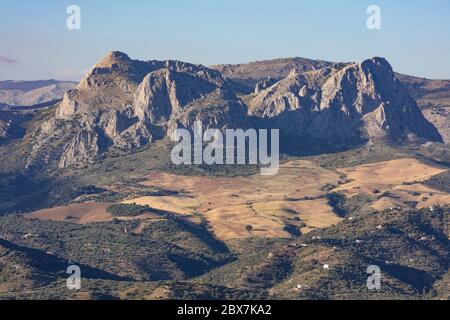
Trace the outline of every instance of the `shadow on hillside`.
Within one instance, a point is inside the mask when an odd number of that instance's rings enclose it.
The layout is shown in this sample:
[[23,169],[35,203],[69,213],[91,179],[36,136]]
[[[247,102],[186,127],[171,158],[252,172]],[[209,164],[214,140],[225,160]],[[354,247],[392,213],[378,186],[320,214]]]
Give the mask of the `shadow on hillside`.
[[64,277],[68,276],[65,272],[68,266],[75,264],[79,266],[82,271],[83,278],[90,279],[125,281],[129,281],[132,279],[117,276],[96,268],[74,262],[70,262],[38,249],[21,246],[0,238],[0,245],[12,251],[25,254],[30,260],[32,267],[44,273],[49,273],[56,277],[60,276]]

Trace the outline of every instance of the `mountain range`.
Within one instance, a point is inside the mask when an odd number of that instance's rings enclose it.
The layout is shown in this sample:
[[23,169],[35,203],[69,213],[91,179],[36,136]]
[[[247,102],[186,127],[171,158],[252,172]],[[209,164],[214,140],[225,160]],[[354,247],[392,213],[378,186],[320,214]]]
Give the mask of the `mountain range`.
[[[333,149],[345,149],[369,142],[382,141],[401,143],[424,141],[442,142],[442,134],[425,118],[405,85],[401,83],[389,63],[384,58],[372,58],[359,63],[330,63],[303,59],[279,60],[235,66],[216,66],[211,68],[178,61],[144,61],[132,60],[125,53],[111,52],[93,67],[81,82],[66,93],[53,114],[29,135],[34,148],[28,159],[28,166],[32,166],[38,159],[55,159],[63,167],[81,163],[90,163],[112,149],[132,150],[172,135],[176,128],[192,128],[194,121],[201,120],[205,128],[279,128],[284,139],[302,145],[319,145]],[[50,144],[54,146],[51,157],[46,152]]]
[[54,103],[60,99],[69,90],[73,88],[76,84],[76,82],[52,80],[22,81],[0,81],[0,104],[1,108],[6,109],[10,108],[14,109],[22,107],[29,107],[49,103]]

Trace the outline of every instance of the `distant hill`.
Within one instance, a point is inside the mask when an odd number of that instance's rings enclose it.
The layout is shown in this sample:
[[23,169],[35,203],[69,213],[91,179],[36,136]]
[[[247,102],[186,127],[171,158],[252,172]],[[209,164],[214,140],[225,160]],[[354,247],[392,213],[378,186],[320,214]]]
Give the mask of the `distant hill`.
[[74,87],[76,84],[75,82],[52,80],[22,81],[15,81],[10,80],[6,81],[0,81],[0,109],[3,104],[3,108],[8,107],[27,106],[31,106],[45,103],[56,100],[61,99],[66,92]]
[[289,75],[290,71],[293,69],[303,72],[315,70],[332,65],[334,63],[325,61],[308,59],[299,57],[293,58],[286,58],[270,60],[257,61],[244,64],[226,64],[209,66],[212,69],[218,70],[226,76],[240,83],[253,87],[260,81],[264,80],[270,77],[277,79],[282,79]]
[[418,99],[424,98],[428,96],[436,96],[443,93],[450,93],[450,80],[434,80],[430,79],[411,76],[397,73],[396,75],[399,80],[406,86],[410,93],[413,98]]
[[19,81],[7,80],[9,81],[0,81],[0,145],[12,139],[18,138],[24,133],[23,129],[19,126],[21,121],[25,119],[24,115],[19,113],[22,111],[33,111],[42,108],[48,107],[55,104],[61,100],[65,93],[73,88],[77,84],[73,82],[53,80]]
[[439,131],[445,143],[450,144],[450,80],[433,80],[397,74],[399,79],[406,87],[410,93],[416,100],[424,115]]

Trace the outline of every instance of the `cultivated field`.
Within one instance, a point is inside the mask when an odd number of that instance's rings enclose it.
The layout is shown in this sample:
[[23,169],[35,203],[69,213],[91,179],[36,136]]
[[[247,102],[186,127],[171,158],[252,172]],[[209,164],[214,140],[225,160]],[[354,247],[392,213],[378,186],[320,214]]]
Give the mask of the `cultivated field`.
[[348,198],[360,194],[365,194],[379,196],[379,199],[371,206],[377,210],[384,210],[393,207],[403,207],[412,202],[417,203],[417,208],[422,208],[440,204],[450,203],[450,194],[436,190],[421,183],[436,175],[446,171],[447,170],[438,168],[422,163],[416,159],[401,159],[357,166],[348,168],[338,169],[338,171],[347,177],[347,182],[332,191],[344,193]]
[[174,213],[185,215],[192,214],[199,206],[198,201],[194,198],[183,196],[145,196],[137,198],[128,200],[121,202],[124,204],[135,204],[145,206],[147,205],[155,209],[159,210],[168,211]]
[[[258,175],[226,178],[222,177],[200,177],[154,172],[144,177],[140,184],[151,188],[173,191],[175,195],[165,196],[143,196],[122,201],[123,204],[135,204],[163,211],[196,226],[206,221],[217,239],[225,241],[255,237],[278,238],[287,238],[319,228],[324,228],[338,223],[343,219],[336,215],[325,196],[330,192],[338,192],[349,198],[362,194],[371,195],[374,200],[367,204],[379,211],[395,207],[404,207],[414,205],[418,208],[428,207],[439,204],[450,203],[450,194],[425,186],[422,182],[445,171],[420,162],[415,159],[400,159],[331,170],[321,167],[310,161],[301,160],[289,161],[281,166],[278,174],[270,177]],[[111,221],[113,217],[105,210],[113,203],[99,203],[89,202],[42,210],[31,213],[26,217],[83,224],[97,222]],[[135,217],[117,217],[121,220],[142,220],[141,224],[132,232],[140,233],[145,226],[153,220],[163,218],[154,212]]]
[[144,213],[140,215],[132,217],[113,217],[107,210],[108,207],[112,205],[112,203],[102,203],[89,202],[85,203],[78,203],[65,206],[60,206],[48,209],[39,210],[25,215],[26,218],[33,219],[37,219],[72,223],[79,224],[83,224],[112,221],[114,218],[125,221],[130,220],[145,220],[149,219],[153,220],[159,218],[159,216],[153,213]]
[[98,222],[110,221],[114,218],[105,210],[112,204],[104,203],[81,203],[77,204],[71,204],[67,206],[63,206],[40,210],[26,215],[27,218],[34,219],[50,220],[53,221],[68,222],[82,224]]
[[281,166],[278,175],[271,177],[267,177],[259,175],[229,178],[209,177],[192,177],[161,173],[153,173],[147,176],[144,185],[180,192],[183,196],[158,197],[147,197],[128,200],[127,203],[145,204],[156,208],[175,209],[169,211],[178,212],[184,214],[197,212],[203,216],[211,227],[215,235],[222,240],[253,237],[286,238],[292,236],[285,227],[290,226],[299,231],[306,232],[316,227],[325,227],[339,222],[340,218],[336,216],[332,209],[322,197],[327,193],[321,188],[328,184],[336,184],[339,179],[339,174],[331,170],[324,169],[308,161],[299,160],[287,162]]

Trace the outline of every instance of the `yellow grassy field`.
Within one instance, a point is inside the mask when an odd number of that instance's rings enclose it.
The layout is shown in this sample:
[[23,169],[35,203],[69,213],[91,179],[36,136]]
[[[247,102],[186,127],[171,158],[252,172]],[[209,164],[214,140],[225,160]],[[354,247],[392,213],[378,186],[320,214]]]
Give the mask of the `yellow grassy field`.
[[179,214],[192,214],[200,206],[197,200],[193,198],[180,196],[163,196],[159,197],[153,196],[146,196],[124,201],[123,200],[122,204],[135,204],[144,206],[147,205],[155,209],[167,211]]
[[255,211],[262,215],[273,216],[284,218],[291,218],[293,215],[298,217],[309,226],[304,228],[301,230],[304,234],[314,228],[322,228],[339,223],[342,219],[335,215],[334,211],[328,204],[326,199],[314,199],[316,200],[292,201],[278,201],[255,203],[253,207]]
[[402,207],[406,206],[406,202],[418,202],[417,207],[422,208],[439,204],[450,203],[450,194],[436,190],[426,186],[421,183],[447,170],[438,168],[422,163],[416,159],[404,159],[394,160],[346,168],[338,169],[338,172],[345,174],[349,182],[338,187],[332,191],[343,192],[346,196],[351,197],[358,194],[369,194],[374,195],[388,192],[389,196],[384,196],[371,205],[377,210],[383,210],[395,207]]
[[[278,174],[272,177],[257,175],[242,177],[225,178],[219,177],[192,177],[161,173],[153,173],[147,176],[144,185],[181,192],[184,196],[156,197],[146,197],[128,200],[125,203],[147,204],[152,207],[183,214],[191,214],[195,211],[203,215],[218,238],[224,240],[253,237],[268,237],[277,238],[290,237],[289,233],[285,231],[286,219],[297,217],[309,225],[301,231],[306,232],[316,227],[325,227],[341,221],[324,199],[306,200],[295,200],[307,197],[316,198],[324,195],[323,186],[327,184],[335,184],[339,179],[339,174],[335,171],[324,169],[309,161],[299,160],[285,163],[281,166]],[[253,226],[250,232],[246,230],[246,226]]]
[[[256,237],[279,238],[286,238],[291,237],[289,233],[283,229],[284,225],[280,218],[274,216],[272,217],[258,214],[250,206],[244,205],[234,205],[232,206],[222,207],[209,211],[205,216],[208,222],[211,226],[215,235],[220,239],[224,240],[228,240],[240,238]],[[246,230],[247,225],[253,226],[251,231]]]
[[349,168],[338,169],[338,172],[346,175],[348,179],[352,181],[341,186],[335,189],[335,191],[342,191],[350,196],[360,193],[372,194],[375,190],[384,191],[388,191],[392,185],[399,185],[405,183],[422,182],[429,179],[433,176],[446,171],[446,170],[433,167],[422,163],[416,159],[402,159],[357,166]]
[[383,197],[371,206],[378,210],[383,210],[397,206],[398,207],[404,206],[406,201],[417,202],[417,208],[423,208],[448,203],[450,203],[450,194],[433,189],[422,184],[417,183],[412,185],[404,185],[392,186],[389,197]]

